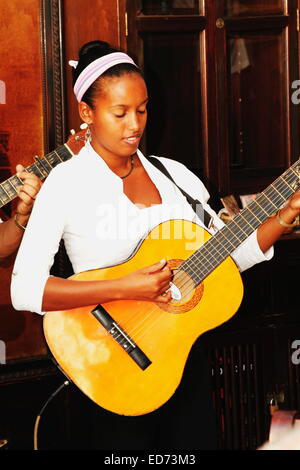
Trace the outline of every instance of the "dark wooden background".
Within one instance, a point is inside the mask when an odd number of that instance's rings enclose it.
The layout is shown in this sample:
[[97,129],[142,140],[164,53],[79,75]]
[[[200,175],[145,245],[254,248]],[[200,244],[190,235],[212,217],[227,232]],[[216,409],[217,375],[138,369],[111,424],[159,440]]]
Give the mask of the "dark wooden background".
[[[65,142],[71,129],[78,130],[80,123],[72,90],[69,60],[76,59],[79,47],[88,40],[102,39],[129,51],[143,68],[150,92],[149,123],[143,143],[145,153],[167,156],[181,161],[204,180],[211,193],[211,203],[215,209],[221,208],[220,196],[232,194],[236,195],[258,193],[299,157],[299,106],[291,104],[292,82],[299,78],[299,5],[297,0],[234,1],[155,0],[28,0],[21,3],[13,0],[0,7],[1,26],[8,25],[9,36],[3,28],[1,79],[8,84],[7,97],[14,96],[13,108],[8,111],[8,103],[0,106],[1,129],[0,180],[14,172],[15,163],[31,164],[34,154],[43,155]],[[202,339],[211,361],[212,393],[218,420],[219,449],[255,449],[267,438],[270,418],[269,403],[275,400],[283,408],[300,408],[300,367],[291,363],[292,342],[300,337],[298,285],[299,231],[281,238],[275,246],[275,255],[272,261],[260,264],[243,274],[245,293],[241,307],[233,319],[224,325],[204,335]],[[0,338],[7,346],[7,364],[0,367],[0,438],[9,440],[4,449],[32,449],[34,420],[44,403],[65,378],[48,357],[40,317],[27,312],[15,312],[10,304],[9,290],[13,257],[0,266]],[[72,385],[60,393],[47,408],[40,424],[39,445],[43,449],[88,448],[93,447],[92,410],[80,392]],[[62,252],[53,269],[61,275],[68,275],[70,269]],[[16,57],[23,57],[16,66]]]

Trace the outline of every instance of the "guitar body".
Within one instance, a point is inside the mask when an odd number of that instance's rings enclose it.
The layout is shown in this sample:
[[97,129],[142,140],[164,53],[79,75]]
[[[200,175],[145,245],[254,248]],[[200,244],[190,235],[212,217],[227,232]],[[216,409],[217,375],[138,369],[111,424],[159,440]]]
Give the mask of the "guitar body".
[[[95,306],[72,309],[66,311],[48,312],[44,318],[44,331],[47,342],[54,357],[68,377],[91,399],[103,408],[122,415],[141,415],[157,409],[169,399],[179,385],[190,350],[196,339],[203,333],[227,321],[238,310],[243,294],[243,287],[239,271],[231,258],[227,258],[197,287],[193,286],[181,300],[173,300],[168,304],[159,304],[151,302],[126,300],[109,302],[102,305],[109,314],[135,342],[151,362],[143,371],[91,312]],[[128,260],[122,264],[111,267],[88,271],[72,276],[71,279],[80,281],[118,278],[163,259],[167,259],[170,267],[174,269],[210,238],[210,234],[195,223],[182,220],[173,220],[162,223],[151,231]],[[174,283],[183,291],[190,283],[190,277],[179,269],[179,273],[174,276]],[[184,232],[184,237],[177,235]]]

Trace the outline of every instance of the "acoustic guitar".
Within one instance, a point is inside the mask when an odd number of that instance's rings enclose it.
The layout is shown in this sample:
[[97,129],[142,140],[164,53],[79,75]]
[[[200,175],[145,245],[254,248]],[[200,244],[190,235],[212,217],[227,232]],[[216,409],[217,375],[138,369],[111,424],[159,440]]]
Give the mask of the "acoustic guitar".
[[[84,137],[85,129],[70,136],[67,142],[45,156],[40,158],[35,157],[35,162],[26,168],[26,171],[33,173],[43,181],[49,174],[52,169],[60,163],[68,160],[80,151],[84,144]],[[0,184],[0,209],[17,197],[18,194],[17,189],[19,186],[23,185],[23,181],[15,174]]]
[[102,280],[118,278],[163,258],[168,260],[168,264],[173,271],[171,290],[173,299],[167,304],[128,300],[121,300],[80,308],[46,313],[43,322],[45,337],[52,354],[65,374],[92,400],[100,406],[117,414],[133,416],[148,413],[158,408],[168,400],[179,385],[190,349],[199,335],[229,320],[238,309],[243,295],[243,284],[238,270],[230,255],[259,225],[276,212],[299,186],[299,171],[300,165],[299,160],[226,225],[213,236],[197,224],[183,220],[169,220],[155,227],[139,245],[124,263],[114,266],[75,274],[70,278],[79,282],[89,280]]

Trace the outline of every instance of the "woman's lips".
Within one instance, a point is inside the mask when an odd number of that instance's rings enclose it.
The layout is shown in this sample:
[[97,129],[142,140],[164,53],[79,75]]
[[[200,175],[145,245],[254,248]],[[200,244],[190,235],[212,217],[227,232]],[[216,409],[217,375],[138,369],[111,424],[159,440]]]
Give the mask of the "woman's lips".
[[139,135],[135,135],[137,136],[131,136],[123,139],[126,143],[133,146],[137,145],[139,141],[141,136]]

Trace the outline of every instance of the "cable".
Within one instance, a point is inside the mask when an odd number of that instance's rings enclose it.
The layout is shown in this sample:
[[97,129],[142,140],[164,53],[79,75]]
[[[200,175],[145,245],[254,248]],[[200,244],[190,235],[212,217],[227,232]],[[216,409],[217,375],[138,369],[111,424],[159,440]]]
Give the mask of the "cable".
[[47,406],[50,402],[64,387],[69,385],[71,383],[67,380],[57,388],[50,396],[42,408],[40,412],[37,416],[34,427],[34,450],[38,450],[38,429],[41,416]]

